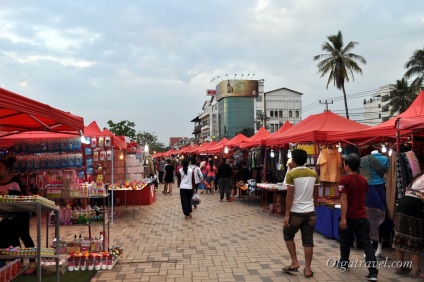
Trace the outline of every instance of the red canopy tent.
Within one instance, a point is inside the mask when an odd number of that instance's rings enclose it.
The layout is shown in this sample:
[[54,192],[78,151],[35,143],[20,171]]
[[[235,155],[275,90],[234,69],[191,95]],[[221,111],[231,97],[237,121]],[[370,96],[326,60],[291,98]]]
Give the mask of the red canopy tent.
[[283,132],[292,127],[294,126],[288,121],[286,121],[276,132],[272,133],[271,134],[269,137],[272,136],[274,136],[281,133],[282,132]]
[[412,130],[424,128],[424,89],[418,95],[414,101],[406,111],[391,119],[375,126],[370,127],[364,130],[348,131],[335,134],[329,138],[336,141],[341,140],[365,139],[374,138],[396,137],[398,128],[400,134],[405,134],[411,132]]
[[249,138],[240,133],[239,134],[235,136],[227,142],[226,141],[225,146],[229,147],[229,148],[233,147],[237,147],[243,142],[241,141],[245,140]]
[[370,127],[369,126],[350,120],[329,111],[320,114],[312,115],[285,131],[267,138],[266,143],[267,146],[276,146],[291,143],[301,142],[328,141],[333,134],[350,131],[363,130]]
[[186,154],[194,147],[190,144],[182,148],[178,151],[178,154]]
[[225,143],[229,141],[227,138],[224,138],[220,140],[216,145],[210,146],[209,147],[207,150],[207,153],[210,154],[214,154],[218,153],[222,151],[225,145]]
[[214,140],[212,140],[212,141],[208,143],[206,142],[202,143],[194,152],[194,153],[199,154],[205,154],[207,153],[207,149],[211,147],[212,146],[216,145],[218,143]]
[[57,132],[79,134],[84,128],[83,118],[49,106],[49,105],[38,102],[17,94],[4,89],[0,87],[0,133],[1,131],[0,137],[22,132],[31,131],[40,131]]
[[264,127],[261,127],[253,136],[247,139],[242,141],[242,143],[238,146],[241,148],[251,148],[255,146],[264,145],[265,145],[264,139],[271,135],[270,134]]
[[105,128],[102,132],[104,137],[105,136],[110,136],[112,140],[112,144],[115,148],[126,149],[127,149],[127,143],[123,140],[116,136],[111,132],[107,129]]
[[195,144],[189,149],[187,149],[185,153],[190,154],[194,153],[200,146],[196,143],[197,144]]

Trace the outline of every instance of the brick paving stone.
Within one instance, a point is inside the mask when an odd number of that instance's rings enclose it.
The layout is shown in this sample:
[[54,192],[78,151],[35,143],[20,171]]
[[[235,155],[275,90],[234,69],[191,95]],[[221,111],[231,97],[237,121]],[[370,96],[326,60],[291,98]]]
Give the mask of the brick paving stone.
[[[337,259],[339,255],[339,241],[325,238],[316,232],[314,236],[314,257],[312,263],[312,268],[316,275],[311,279],[305,279],[302,273],[304,266],[304,255],[299,233],[295,238],[298,258],[301,265],[300,271],[292,275],[282,273],[281,268],[291,263],[282,235],[283,216],[276,218],[261,211],[258,196],[252,196],[247,199],[230,203],[219,203],[219,194],[209,195],[201,195],[202,202],[194,212],[192,220],[185,220],[182,213],[178,189],[174,189],[173,196],[162,195],[163,186],[160,185],[156,202],[147,206],[135,207],[133,220],[133,210],[131,204],[126,208],[122,205],[114,208],[121,213],[110,226],[110,245],[125,247],[125,252],[112,271],[98,271],[92,281],[96,282],[111,281],[171,281],[175,282],[196,281],[356,281],[363,281],[367,271],[365,267],[353,269],[347,273],[342,273],[336,268],[326,266],[327,259]],[[397,275],[392,268],[379,268],[379,281],[415,281],[405,276]],[[87,234],[87,226],[65,226],[60,228],[60,236],[70,240],[76,234]],[[350,260],[364,260],[362,250],[352,248]],[[389,263],[394,262],[396,255],[392,248],[384,248],[382,254],[389,257]],[[36,241],[36,222],[34,216],[31,220],[31,237]],[[93,225],[92,230],[93,235],[99,234],[101,227]],[[54,229],[48,228],[49,238],[53,239]],[[45,242],[46,229],[42,228],[42,242]],[[424,270],[424,259],[420,266]]]

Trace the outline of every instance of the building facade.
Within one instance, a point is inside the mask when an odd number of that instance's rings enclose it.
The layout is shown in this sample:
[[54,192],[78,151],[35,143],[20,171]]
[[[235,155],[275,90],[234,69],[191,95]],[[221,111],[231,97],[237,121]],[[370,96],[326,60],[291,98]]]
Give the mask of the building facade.
[[224,138],[230,139],[239,133],[256,132],[261,126],[265,126],[269,132],[273,132],[277,131],[285,121],[295,124],[301,121],[302,93],[285,88],[277,89],[264,93],[264,79],[261,80],[223,80],[216,86],[216,90],[211,98],[203,104],[202,112],[190,122],[194,122],[194,129],[193,133],[196,141],[201,142],[214,140],[218,141]]
[[[364,121],[363,123],[371,126],[379,124],[379,123],[387,121],[390,117],[390,112],[391,108],[389,104],[390,102],[390,92],[396,88],[393,84],[389,84],[381,87],[379,89],[370,99],[364,99],[363,105],[364,109]],[[393,114],[397,116],[397,113]]]

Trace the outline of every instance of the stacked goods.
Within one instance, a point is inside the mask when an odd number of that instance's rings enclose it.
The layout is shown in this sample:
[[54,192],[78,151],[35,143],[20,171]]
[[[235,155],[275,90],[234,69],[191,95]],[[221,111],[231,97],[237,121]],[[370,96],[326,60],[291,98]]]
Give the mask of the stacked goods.
[[[32,256],[37,255],[37,247],[25,248],[16,247],[10,246],[10,247],[3,249],[0,250],[1,254],[4,255],[23,256]],[[55,255],[55,249],[53,248],[40,248],[41,254],[43,256],[51,256]]]
[[52,206],[56,206],[54,202],[38,195],[22,196],[21,194],[20,196],[14,195],[7,195],[1,196],[0,194],[0,202],[32,202],[34,201],[42,203],[48,205]]
[[71,253],[67,259],[68,267],[68,271],[101,270],[111,270],[123,252],[123,248],[118,248],[113,247],[110,251],[106,252],[87,252],[89,251]]

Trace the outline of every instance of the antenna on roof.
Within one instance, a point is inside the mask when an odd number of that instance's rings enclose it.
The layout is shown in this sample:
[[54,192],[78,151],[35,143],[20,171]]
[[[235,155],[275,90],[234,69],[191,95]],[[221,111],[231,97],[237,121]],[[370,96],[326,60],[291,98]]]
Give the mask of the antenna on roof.
[[241,77],[242,80],[244,75],[244,74],[242,74]]
[[236,79],[237,74],[236,73],[234,79]]
[[246,78],[247,79],[249,79],[250,74],[248,74]]
[[216,78],[215,76],[210,82],[212,83]]

